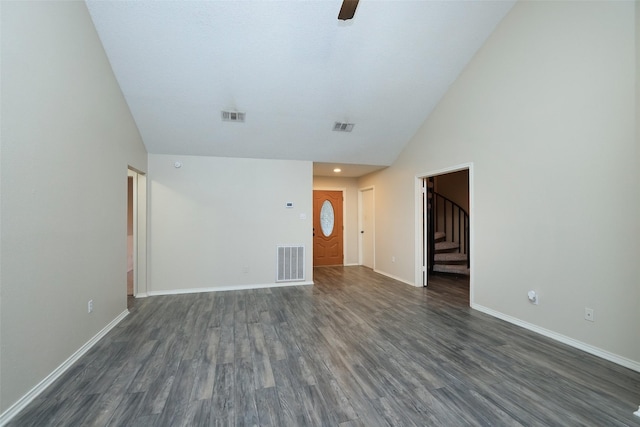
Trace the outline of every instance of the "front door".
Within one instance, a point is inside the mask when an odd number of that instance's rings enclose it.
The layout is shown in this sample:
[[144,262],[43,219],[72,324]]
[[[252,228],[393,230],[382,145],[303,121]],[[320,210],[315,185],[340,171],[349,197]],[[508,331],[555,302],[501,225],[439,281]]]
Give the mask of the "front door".
[[314,217],[313,224],[313,243],[313,266],[343,265],[343,221],[342,214],[343,198],[342,191],[336,191],[314,190],[314,196],[313,213]]

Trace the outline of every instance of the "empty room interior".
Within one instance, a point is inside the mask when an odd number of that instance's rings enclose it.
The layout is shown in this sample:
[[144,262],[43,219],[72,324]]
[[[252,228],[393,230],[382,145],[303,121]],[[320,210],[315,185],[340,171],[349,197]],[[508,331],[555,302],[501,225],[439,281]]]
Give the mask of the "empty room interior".
[[406,0],[246,1],[1,1],[0,87],[0,425],[640,425],[640,3],[636,1],[410,1]]

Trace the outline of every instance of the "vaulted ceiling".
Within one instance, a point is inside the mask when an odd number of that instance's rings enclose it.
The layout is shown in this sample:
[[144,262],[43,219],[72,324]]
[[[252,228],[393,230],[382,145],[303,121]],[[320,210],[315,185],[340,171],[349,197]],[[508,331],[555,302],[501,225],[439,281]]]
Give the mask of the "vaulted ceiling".
[[[514,1],[449,1],[361,0],[352,21],[338,21],[341,0],[231,1],[167,1],[147,0],[121,1],[87,0],[88,8],[115,74],[149,153],[303,160],[329,164],[390,165],[489,35],[513,5]],[[243,123],[222,121],[222,110],[247,113]],[[352,132],[333,132],[335,122],[355,123]]]

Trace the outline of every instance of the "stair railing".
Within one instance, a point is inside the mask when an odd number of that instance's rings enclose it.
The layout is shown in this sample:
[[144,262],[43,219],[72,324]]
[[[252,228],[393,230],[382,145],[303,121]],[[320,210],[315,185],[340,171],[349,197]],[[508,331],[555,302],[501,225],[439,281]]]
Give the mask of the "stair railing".
[[448,198],[430,189],[429,210],[430,208],[429,235],[430,261],[429,268],[432,273],[435,262],[435,233],[437,229],[445,233],[445,241],[453,242],[459,244],[458,252],[466,255],[467,268],[470,268],[469,216],[466,210],[459,205]]

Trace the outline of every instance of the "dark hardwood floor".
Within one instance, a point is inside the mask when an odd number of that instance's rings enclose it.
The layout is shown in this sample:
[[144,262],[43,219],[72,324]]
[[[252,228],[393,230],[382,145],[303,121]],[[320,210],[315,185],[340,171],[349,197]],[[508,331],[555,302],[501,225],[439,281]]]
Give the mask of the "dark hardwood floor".
[[640,426],[640,419],[632,415],[640,403],[640,374],[470,309],[466,279],[435,277],[428,288],[414,288],[359,267],[325,267],[314,270],[314,286],[153,297],[135,301],[132,313],[18,416],[10,426],[239,426],[250,425],[273,426],[468,426]]

